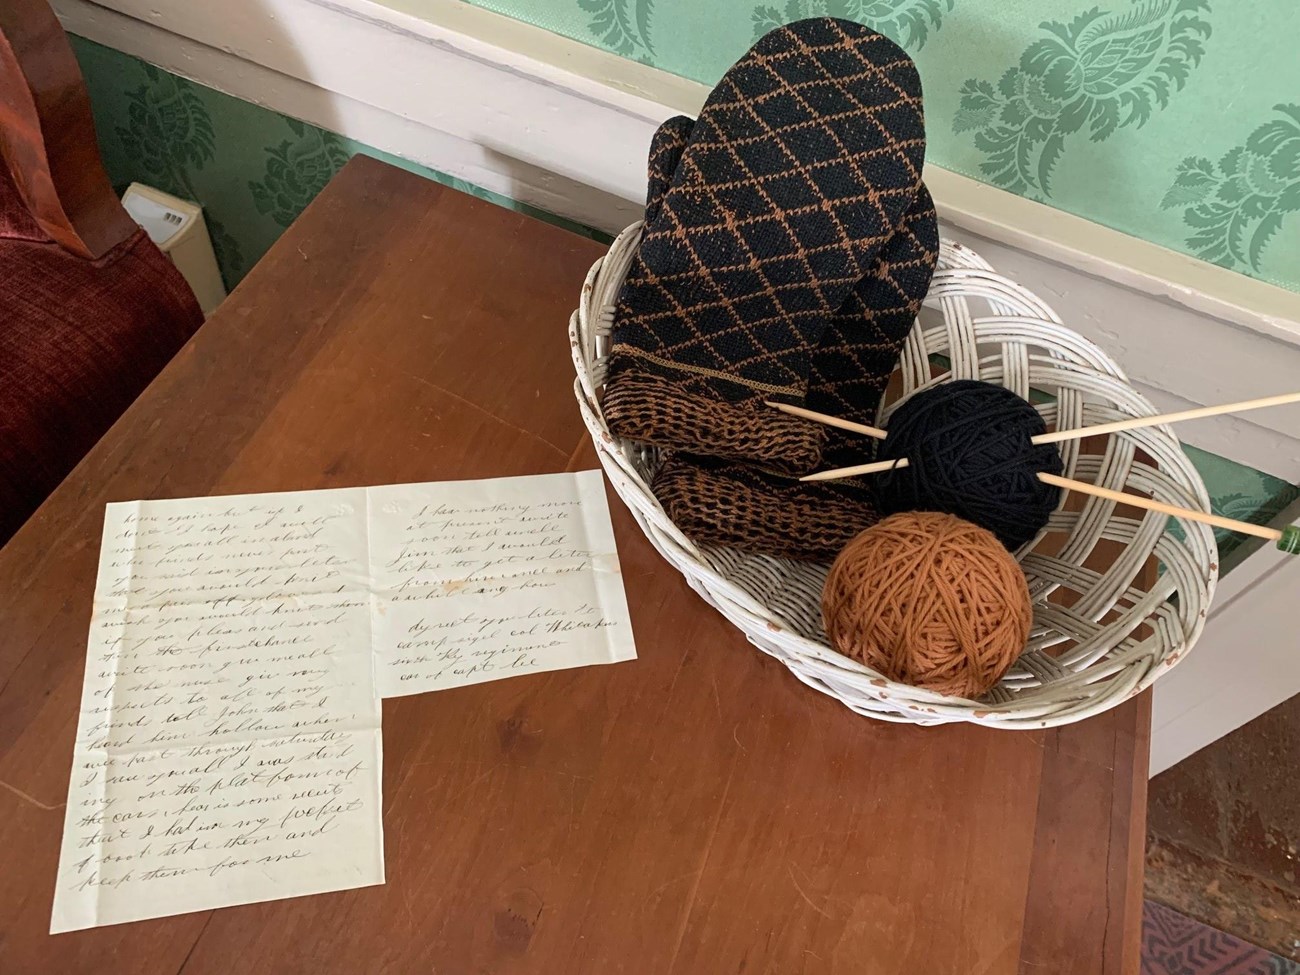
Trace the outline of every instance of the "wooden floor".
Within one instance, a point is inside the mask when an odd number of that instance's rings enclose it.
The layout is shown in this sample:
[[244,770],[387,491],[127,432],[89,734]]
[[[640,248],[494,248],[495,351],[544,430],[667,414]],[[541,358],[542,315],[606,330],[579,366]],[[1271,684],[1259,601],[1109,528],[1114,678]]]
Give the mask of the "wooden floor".
[[1151,779],[1145,890],[1150,898],[1294,961],[1300,974],[1300,870],[1296,869],[1300,842],[1300,780],[1295,772],[1300,755],[1300,697],[1294,697]]
[[0,555],[0,970],[4,975],[472,973],[925,973],[1125,973],[1137,971],[1149,697],[1079,725],[1042,733],[900,726],[871,721],[810,690],[744,641],[656,555],[617,498],[610,498],[640,659],[629,663],[520,678],[384,702],[384,814],[387,885],[48,937],[47,930],[105,501],[554,472],[595,466],[572,394],[566,320],[599,245],[377,163],[358,158],[326,189],[155,384]]

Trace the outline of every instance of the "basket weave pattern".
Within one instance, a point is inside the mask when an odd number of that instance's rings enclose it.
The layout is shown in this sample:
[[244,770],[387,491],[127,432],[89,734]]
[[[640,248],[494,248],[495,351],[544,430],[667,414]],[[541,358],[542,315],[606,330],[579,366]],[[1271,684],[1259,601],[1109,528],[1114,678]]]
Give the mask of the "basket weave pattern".
[[[1114,503],[1090,497],[1076,510],[1057,510],[1043,533],[1015,553],[1028,579],[1035,615],[1027,650],[993,690],[976,703],[893,682],[829,648],[822,625],[819,599],[828,566],[789,561],[689,541],[668,518],[648,487],[659,460],[658,450],[612,436],[601,413],[600,400],[615,302],[640,238],[640,223],[623,232],[589,274],[569,326],[579,406],[609,480],[652,543],[702,597],[742,631],[755,646],[780,660],[803,682],[838,699],[858,713],[885,720],[925,724],[964,721],[1005,728],[1042,728],[1077,721],[1115,706],[1147,688],[1187,652],[1200,634],[1217,581],[1217,549],[1209,527],[1180,519],[1181,533],[1169,533],[1166,515],[1119,513]],[[886,428],[892,408],[911,392],[953,379],[978,379],[1001,385],[1035,402],[1050,428],[1076,428],[1157,412],[1106,353],[1073,332],[1037,297],[995,272],[972,250],[945,240],[925,307],[901,354],[901,395],[883,403],[878,421]],[[1168,425],[1109,435],[1101,453],[1084,453],[1081,440],[1060,443],[1066,476],[1149,496],[1176,506],[1209,510],[1205,488]],[[1143,572],[1154,555],[1160,572]],[[1098,561],[1099,546],[1112,555]]]

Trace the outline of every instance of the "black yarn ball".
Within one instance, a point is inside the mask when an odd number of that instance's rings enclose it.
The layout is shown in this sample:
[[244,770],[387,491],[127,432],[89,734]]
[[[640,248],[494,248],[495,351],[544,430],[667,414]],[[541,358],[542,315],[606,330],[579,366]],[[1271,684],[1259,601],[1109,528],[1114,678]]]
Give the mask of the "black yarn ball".
[[888,421],[887,437],[879,447],[880,460],[908,457],[909,466],[880,474],[876,485],[878,505],[885,514],[914,510],[943,512],[959,516],[993,532],[1012,551],[1037,535],[1060,502],[1060,490],[1037,479],[1039,471],[1060,475],[1064,464],[1055,444],[1033,445],[1031,438],[1047,430],[1041,415],[1024,399],[1003,387],[980,381],[957,380],[915,394],[899,406]]

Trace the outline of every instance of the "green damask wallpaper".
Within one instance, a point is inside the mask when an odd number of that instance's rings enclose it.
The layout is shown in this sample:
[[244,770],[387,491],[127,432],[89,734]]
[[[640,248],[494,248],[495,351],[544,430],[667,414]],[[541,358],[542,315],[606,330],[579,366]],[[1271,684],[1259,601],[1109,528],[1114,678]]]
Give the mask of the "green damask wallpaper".
[[[74,37],[73,42],[91,93],[101,150],[111,179],[121,188],[137,180],[202,204],[227,284],[233,287],[353,153],[367,153],[499,204],[531,212],[529,208],[456,179],[372,149],[348,139],[179,78],[111,49]],[[1265,523],[1300,496],[1300,491],[1274,478],[1190,447],[1187,451],[1207,482],[1217,511],[1238,518]],[[903,28],[922,36],[935,25],[929,16]],[[1224,555],[1241,542],[1239,535],[1219,534]],[[558,220],[566,226],[592,236],[601,236]]]
[[758,35],[783,23],[808,16],[833,15],[870,24],[903,45],[918,63],[925,86],[930,158],[942,166],[1126,232],[1293,290],[1300,288],[1300,5],[1292,0],[695,0],[468,0],[468,2],[711,85]]

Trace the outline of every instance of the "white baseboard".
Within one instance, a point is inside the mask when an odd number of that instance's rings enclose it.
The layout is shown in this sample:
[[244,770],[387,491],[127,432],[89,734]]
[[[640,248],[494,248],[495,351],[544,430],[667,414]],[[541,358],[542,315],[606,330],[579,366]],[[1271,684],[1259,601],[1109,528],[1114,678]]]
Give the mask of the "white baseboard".
[[[646,149],[655,126],[673,113],[695,114],[707,94],[705,87],[452,0],[225,0],[52,0],[67,29],[205,84],[593,227],[614,232],[641,216]],[[1221,269],[935,167],[925,174],[948,234],[970,244],[1000,270],[1041,295],[1067,323],[1113,354],[1157,407],[1172,409],[1238,400],[1296,388],[1300,370],[1300,295]],[[1300,661],[1280,629],[1257,633],[1248,625],[1284,609],[1292,575],[1258,556],[1237,572],[1253,585],[1221,606],[1196,653],[1156,687],[1157,765],[1182,757],[1300,689]],[[1293,482],[1300,481],[1300,410],[1299,406],[1180,426],[1185,441]],[[1207,719],[1205,689],[1229,678],[1239,634],[1274,642],[1258,659],[1272,661]],[[1199,654],[1205,670],[1191,667]]]

